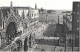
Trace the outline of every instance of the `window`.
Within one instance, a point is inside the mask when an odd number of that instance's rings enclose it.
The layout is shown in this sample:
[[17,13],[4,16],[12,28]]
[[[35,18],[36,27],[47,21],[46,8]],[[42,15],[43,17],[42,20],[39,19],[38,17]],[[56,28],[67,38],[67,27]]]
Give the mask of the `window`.
[[29,14],[29,17],[31,17],[31,14]]
[[77,12],[77,15],[79,15],[79,12]]
[[76,27],[78,28],[79,27],[79,23],[78,21],[76,25],[78,25]]
[[72,19],[72,16],[70,16],[70,19]]
[[79,19],[76,21],[79,22]]
[[76,29],[79,30],[79,27]]
[[69,39],[69,43],[71,43],[71,39]]
[[72,13],[75,14],[75,12]]
[[79,4],[77,4],[77,7],[79,7]]

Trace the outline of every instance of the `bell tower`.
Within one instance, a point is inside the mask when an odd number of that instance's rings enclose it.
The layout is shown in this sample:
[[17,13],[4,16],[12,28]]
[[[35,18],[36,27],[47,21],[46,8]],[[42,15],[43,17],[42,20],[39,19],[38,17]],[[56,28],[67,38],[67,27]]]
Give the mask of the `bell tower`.
[[35,4],[35,9],[37,9],[37,4]]

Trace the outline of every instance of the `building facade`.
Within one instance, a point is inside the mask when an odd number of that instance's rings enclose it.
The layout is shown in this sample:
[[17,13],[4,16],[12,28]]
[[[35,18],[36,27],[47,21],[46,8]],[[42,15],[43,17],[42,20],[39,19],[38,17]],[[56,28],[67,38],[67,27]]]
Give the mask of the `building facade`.
[[39,14],[37,13],[39,13],[37,9],[34,9],[30,7],[14,7],[13,8],[12,3],[11,1],[11,6],[9,7],[0,7],[0,45],[2,48],[2,50],[7,51],[27,51],[28,49],[28,48],[32,47],[35,43],[34,39],[35,41],[35,32],[34,32],[36,27],[34,27],[38,25],[38,20]]
[[63,24],[65,28],[66,41],[66,45],[69,46],[73,45],[72,44],[72,12],[71,11],[69,12],[65,12],[65,14],[63,16]]
[[79,46],[79,24],[80,12],[80,2],[73,2],[73,9],[72,20],[72,24],[73,36],[75,39],[75,41],[73,41],[73,46]]

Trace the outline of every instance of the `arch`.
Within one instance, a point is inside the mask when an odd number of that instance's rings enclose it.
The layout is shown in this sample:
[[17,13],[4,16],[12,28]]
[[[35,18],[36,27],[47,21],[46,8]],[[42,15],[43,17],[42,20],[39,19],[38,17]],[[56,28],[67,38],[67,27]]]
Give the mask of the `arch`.
[[24,43],[24,51],[28,51],[28,43],[27,45],[28,40],[29,39],[25,38]]
[[3,28],[7,29],[7,27],[11,22],[15,22],[13,23],[17,26],[15,27],[18,27],[20,21],[19,21],[18,17],[14,16],[15,15],[10,15],[5,21],[5,27]]
[[6,40],[7,42],[5,43],[10,44],[13,39],[14,41],[14,39],[17,35],[17,30],[16,23],[14,22],[10,22],[7,27],[6,32]]

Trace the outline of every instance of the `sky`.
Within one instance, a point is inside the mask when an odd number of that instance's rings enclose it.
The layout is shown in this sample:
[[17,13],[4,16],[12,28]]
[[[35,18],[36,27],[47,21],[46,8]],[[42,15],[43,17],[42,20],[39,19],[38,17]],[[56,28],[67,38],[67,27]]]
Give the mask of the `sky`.
[[25,6],[25,7],[29,6],[33,8],[35,7],[35,4],[37,4],[37,7],[40,8],[47,9],[60,10],[72,10],[72,7],[73,1],[80,1],[80,0],[0,0],[0,7],[5,6],[10,6],[10,2],[12,1],[13,2],[13,6]]

